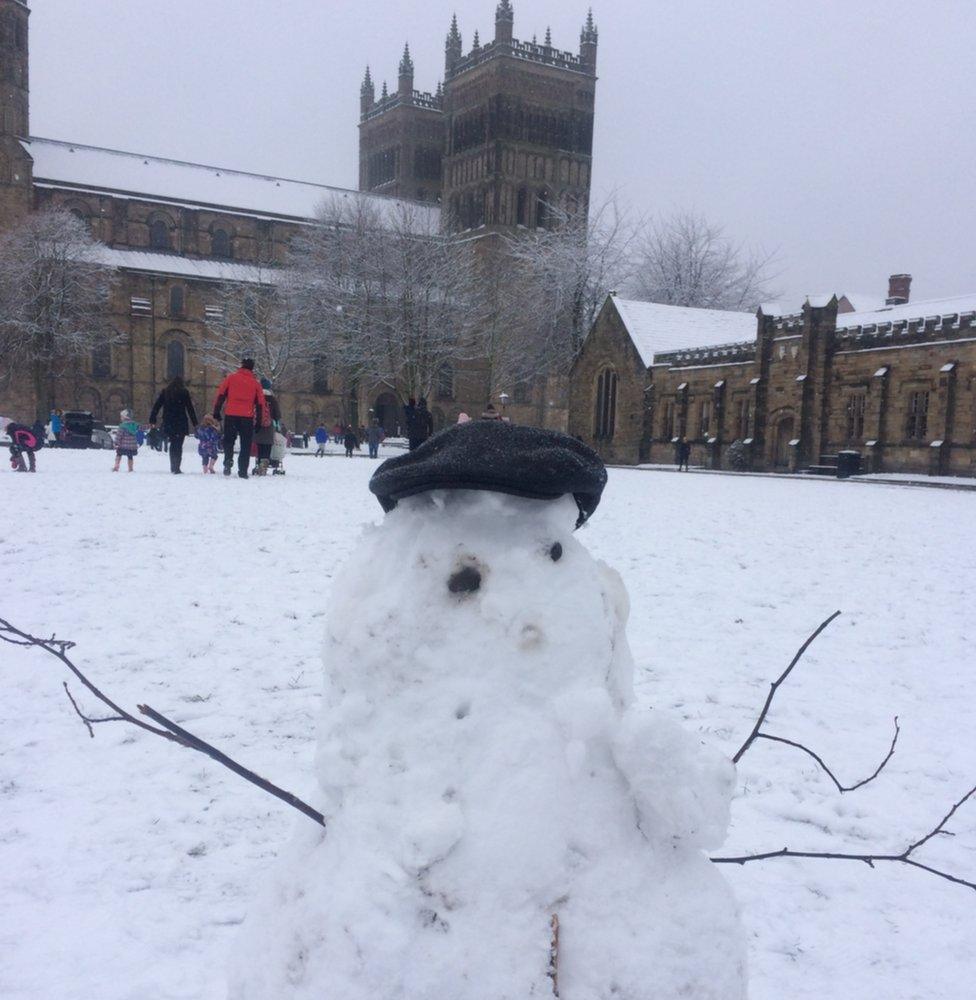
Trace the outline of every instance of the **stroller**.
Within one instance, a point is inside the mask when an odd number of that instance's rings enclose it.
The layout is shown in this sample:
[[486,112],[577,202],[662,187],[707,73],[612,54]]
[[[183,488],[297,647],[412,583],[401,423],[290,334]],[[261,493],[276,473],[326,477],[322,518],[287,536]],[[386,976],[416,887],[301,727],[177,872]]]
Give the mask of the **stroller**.
[[270,463],[272,470],[272,475],[284,475],[285,471],[283,467],[283,462],[286,451],[287,440],[284,434],[279,431],[275,431],[274,440],[271,451],[270,459]]
[[71,448],[82,448],[99,447],[92,444],[92,434],[94,427],[93,415],[86,411],[68,411],[63,414],[62,423],[61,446]]

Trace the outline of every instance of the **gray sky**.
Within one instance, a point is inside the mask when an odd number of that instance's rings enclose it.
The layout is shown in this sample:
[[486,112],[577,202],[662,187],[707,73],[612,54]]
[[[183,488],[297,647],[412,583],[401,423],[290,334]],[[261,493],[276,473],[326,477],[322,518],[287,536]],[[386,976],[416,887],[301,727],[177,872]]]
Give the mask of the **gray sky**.
[[[596,0],[593,11],[600,30],[594,180],[595,195],[612,189],[642,214],[693,208],[749,244],[779,251],[779,287],[790,301],[807,292],[854,291],[884,295],[889,272],[911,271],[915,300],[976,291],[976,129],[976,75],[972,71],[972,42],[976,34],[976,2],[961,0]],[[474,29],[491,39],[496,0],[361,0],[356,5],[318,0],[95,0],[34,0],[31,21],[33,134],[356,187],[359,84],[367,61],[377,81],[394,83],[404,40],[410,41],[418,89],[433,89],[443,70],[443,41],[455,8],[467,50]],[[514,0],[516,37],[526,39],[552,25],[554,46],[576,50],[587,0]]]

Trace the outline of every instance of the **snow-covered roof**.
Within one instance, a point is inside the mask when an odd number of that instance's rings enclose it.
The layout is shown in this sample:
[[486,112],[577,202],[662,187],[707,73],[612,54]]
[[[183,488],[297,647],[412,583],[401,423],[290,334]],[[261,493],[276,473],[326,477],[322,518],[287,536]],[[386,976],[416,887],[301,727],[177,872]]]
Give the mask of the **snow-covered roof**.
[[623,299],[612,294],[613,302],[645,366],[650,367],[654,362],[656,354],[754,340],[756,336],[756,320],[754,314],[685,307]]
[[853,308],[854,311],[864,312],[877,310],[885,307],[885,296],[871,295],[866,293],[854,292],[847,292],[842,295],[838,295],[838,299],[846,298]]
[[210,259],[192,259],[172,254],[113,248],[98,244],[93,251],[95,260],[104,265],[121,269],[207,280],[270,285],[274,283],[276,275],[273,269],[226,261]]
[[[205,206],[227,211],[295,220],[312,220],[323,202],[335,197],[352,199],[360,196],[358,192],[308,182],[250,173],[210,166],[41,138],[32,138],[23,145],[34,161],[34,179],[38,186],[68,187],[92,193],[120,193],[130,196],[198,207]],[[439,208],[434,205],[410,202],[377,195],[365,195],[386,215],[405,203],[418,213],[418,222],[436,233],[439,220]]]
[[976,292],[967,295],[938,299],[911,302],[901,305],[887,306],[871,311],[849,313],[838,315],[836,328],[845,329],[883,323],[899,322],[973,313],[976,309]]

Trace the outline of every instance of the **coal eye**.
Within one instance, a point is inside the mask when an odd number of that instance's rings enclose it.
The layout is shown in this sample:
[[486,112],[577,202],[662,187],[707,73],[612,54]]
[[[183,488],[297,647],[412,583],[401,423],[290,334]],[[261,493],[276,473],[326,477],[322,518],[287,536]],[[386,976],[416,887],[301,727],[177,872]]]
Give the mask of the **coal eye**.
[[448,585],[450,593],[472,593],[476,591],[480,588],[481,578],[480,572],[475,568],[471,566],[466,566],[457,571],[449,578]]
[[550,558],[555,562],[559,561],[563,553],[562,543],[556,542],[551,547],[549,551]]

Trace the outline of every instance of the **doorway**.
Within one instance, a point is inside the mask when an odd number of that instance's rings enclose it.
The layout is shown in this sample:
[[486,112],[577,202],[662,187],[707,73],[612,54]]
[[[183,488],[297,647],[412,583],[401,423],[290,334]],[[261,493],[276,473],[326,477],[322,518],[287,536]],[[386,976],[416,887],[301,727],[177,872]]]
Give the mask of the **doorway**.
[[774,468],[780,469],[789,468],[791,452],[790,441],[794,439],[794,418],[789,415],[780,420],[776,427],[773,461]]

